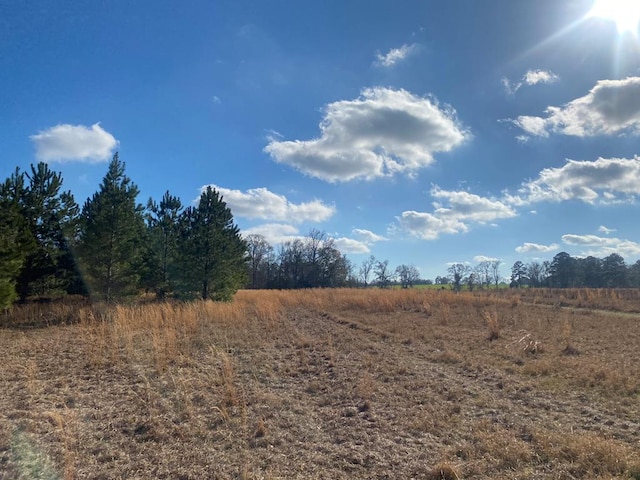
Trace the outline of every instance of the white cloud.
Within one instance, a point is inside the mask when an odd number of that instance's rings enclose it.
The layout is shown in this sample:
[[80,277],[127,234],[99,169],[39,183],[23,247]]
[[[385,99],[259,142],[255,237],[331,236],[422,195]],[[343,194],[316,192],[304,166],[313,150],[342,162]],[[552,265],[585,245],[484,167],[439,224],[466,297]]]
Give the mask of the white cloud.
[[563,242],[568,245],[587,247],[596,247],[585,250],[580,254],[583,256],[593,256],[601,258],[616,253],[624,257],[640,255],[640,244],[629,240],[612,237],[601,237],[594,235],[587,235],[567,234],[562,236]]
[[601,237],[594,235],[585,235],[567,234],[562,236],[562,239],[565,244],[572,245],[588,245],[592,246],[609,245],[614,244],[620,240],[614,238],[607,238]]
[[336,247],[344,254],[350,253],[353,254],[365,254],[370,253],[370,250],[368,244],[354,239],[347,238],[341,237],[343,238],[333,238]]
[[264,236],[271,245],[275,245],[301,238],[302,238],[297,227],[291,225],[285,224],[269,223],[271,224],[265,224],[243,230],[242,233],[245,237],[251,234],[258,234]]
[[368,230],[364,229],[356,229],[358,228],[352,230],[352,234],[360,239],[363,243],[367,244],[371,244],[382,241],[386,241],[388,239],[383,236],[374,233]]
[[[545,119],[539,117],[525,116],[520,116],[516,122],[517,125],[531,135],[536,136],[545,137],[549,136],[547,129],[547,124]],[[515,138],[521,143],[527,143],[530,137],[523,135],[519,135]]]
[[522,80],[528,85],[535,85],[541,83],[546,84],[553,83],[557,81],[559,77],[554,73],[550,71],[538,70],[530,70],[526,72]]
[[533,243],[525,242],[524,244],[515,248],[515,251],[519,253],[534,253],[532,254],[548,253],[556,251],[559,249],[559,245],[555,243],[549,245],[545,245]]
[[413,211],[405,211],[397,219],[401,228],[416,237],[426,240],[432,240],[436,239],[443,234],[450,234],[463,233],[468,231],[468,226],[462,222],[453,218],[440,218],[430,213]]
[[[209,185],[220,193],[235,216],[251,219],[257,219],[275,221],[283,221],[296,223],[309,222],[319,222],[329,219],[335,212],[335,207],[326,205],[318,200],[297,204],[289,202],[285,196],[274,193],[265,188],[256,188],[245,191],[235,190],[219,187],[215,185]],[[202,192],[207,188],[206,184],[201,189]]]
[[494,257],[490,257],[482,255],[478,255],[473,258],[474,261],[478,263],[485,262],[490,262],[500,260]]
[[627,240],[621,240],[620,243],[613,246],[604,246],[598,249],[592,250],[588,250],[583,254],[586,256],[593,256],[601,258],[605,257],[614,253],[621,255],[624,258],[640,256],[640,245],[639,243]]
[[433,202],[436,209],[434,213],[441,218],[452,218],[480,223],[487,223],[498,219],[515,217],[517,214],[512,208],[501,201],[480,196],[464,191],[447,191],[434,187],[431,192],[432,197],[447,200],[448,206],[444,207],[438,202]]
[[602,225],[598,228],[598,232],[600,232],[604,233],[608,235],[616,231],[616,229],[612,229],[608,228],[603,225]]
[[407,58],[411,54],[416,51],[416,44],[408,45],[404,44],[399,48],[393,48],[387,53],[383,55],[379,53],[376,56],[376,60],[374,63],[375,66],[390,67],[403,60]]
[[411,173],[434,162],[433,154],[452,150],[469,137],[469,133],[462,129],[455,118],[455,112],[449,107],[442,108],[433,100],[416,96],[407,91],[376,87],[363,90],[360,98],[330,103],[325,110],[325,116],[320,125],[321,134],[319,138],[308,140],[282,141],[273,137],[264,150],[277,162],[289,165],[308,175],[331,182],[391,176],[399,172]]
[[118,144],[117,140],[97,123],[90,127],[79,125],[61,124],[42,131],[30,137],[36,148],[36,158],[40,161],[46,162],[55,161],[63,162],[68,161],[84,161],[92,163],[104,162],[109,160]]
[[[419,238],[430,240],[438,238],[442,234],[466,233],[472,223],[486,224],[499,219],[515,217],[517,213],[511,207],[499,200],[483,197],[464,191],[449,191],[443,190],[435,186],[431,191],[431,196],[439,201],[433,202],[434,209],[432,213],[427,212],[405,211],[397,219],[402,229]],[[439,200],[445,200],[446,204],[442,204]]]
[[549,84],[558,81],[559,77],[554,72],[542,70],[536,69],[538,70],[528,70],[520,80],[513,82],[504,76],[501,80],[501,82],[508,95],[514,95],[523,85],[531,86],[539,84]]
[[521,85],[518,83],[515,84],[510,81],[507,77],[502,77],[501,82],[505,91],[508,95],[512,95],[519,89]]
[[468,261],[452,261],[450,262],[446,262],[445,264],[447,267],[455,265],[462,265],[471,266],[471,263]]
[[516,196],[505,194],[504,201],[512,205],[523,205],[531,202],[578,200],[588,203],[610,204],[633,201],[636,195],[640,193],[640,158],[630,159],[606,159],[600,158],[594,161],[584,161],[568,160],[564,166],[557,168],[548,168],[541,171],[537,179],[524,183]]
[[640,135],[640,77],[630,77],[623,80],[604,80],[598,81],[588,94],[572,101],[560,107],[550,106],[546,108],[546,117],[526,116],[521,116],[512,122],[531,135],[546,137],[551,133],[582,137],[601,135],[612,135],[626,133],[633,135]]

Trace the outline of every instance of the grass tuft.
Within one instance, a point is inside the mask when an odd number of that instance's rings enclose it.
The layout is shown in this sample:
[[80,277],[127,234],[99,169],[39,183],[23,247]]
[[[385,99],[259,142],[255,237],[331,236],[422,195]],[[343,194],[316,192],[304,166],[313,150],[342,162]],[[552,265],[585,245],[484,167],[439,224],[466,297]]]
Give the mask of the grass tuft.
[[459,480],[460,478],[456,470],[449,464],[444,463],[438,465],[430,472],[428,476],[428,480]]
[[493,310],[488,310],[486,309],[481,312],[482,319],[483,318],[488,329],[488,334],[487,338],[490,342],[496,340],[500,338],[500,326],[498,320],[498,316],[497,311]]

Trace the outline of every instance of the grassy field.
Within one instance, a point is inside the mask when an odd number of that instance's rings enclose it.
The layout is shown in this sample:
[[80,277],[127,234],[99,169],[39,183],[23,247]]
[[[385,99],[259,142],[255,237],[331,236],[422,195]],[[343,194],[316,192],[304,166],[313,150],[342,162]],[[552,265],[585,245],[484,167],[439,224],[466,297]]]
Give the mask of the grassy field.
[[232,303],[154,304],[108,307],[78,303],[28,305],[0,316],[0,479],[150,479],[521,479],[640,478],[640,308],[640,295],[637,291],[542,290],[466,292],[374,289],[368,290],[240,291]]

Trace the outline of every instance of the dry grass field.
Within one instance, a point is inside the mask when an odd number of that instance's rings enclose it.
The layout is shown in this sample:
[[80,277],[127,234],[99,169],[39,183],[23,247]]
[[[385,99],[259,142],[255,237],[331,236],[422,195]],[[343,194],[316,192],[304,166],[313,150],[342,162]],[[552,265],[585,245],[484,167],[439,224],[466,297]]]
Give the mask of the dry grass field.
[[640,313],[639,292],[540,290],[460,293],[434,290],[371,290],[239,291],[233,303],[149,304],[106,308],[78,303],[29,305],[0,316],[0,478],[5,479],[458,479],[577,479],[640,478]]

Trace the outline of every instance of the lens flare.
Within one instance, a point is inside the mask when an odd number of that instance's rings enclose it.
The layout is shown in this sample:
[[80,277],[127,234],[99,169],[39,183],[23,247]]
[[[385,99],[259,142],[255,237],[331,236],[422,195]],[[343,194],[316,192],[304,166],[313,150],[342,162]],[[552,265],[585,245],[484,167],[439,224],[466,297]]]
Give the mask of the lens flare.
[[590,17],[597,17],[610,20],[615,23],[619,33],[630,32],[637,36],[638,34],[638,26],[640,19],[640,0],[596,0],[588,15]]

